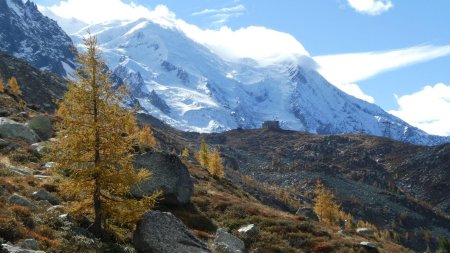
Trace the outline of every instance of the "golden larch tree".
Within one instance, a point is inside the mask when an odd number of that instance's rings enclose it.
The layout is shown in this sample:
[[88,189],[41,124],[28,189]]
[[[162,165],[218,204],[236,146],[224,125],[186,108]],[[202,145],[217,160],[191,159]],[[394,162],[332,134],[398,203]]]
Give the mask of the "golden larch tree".
[[196,155],[199,162],[201,166],[206,167],[209,165],[208,159],[209,157],[209,150],[208,146],[203,138],[202,140],[201,138],[200,148]]
[[0,93],[4,93],[5,91],[5,86],[2,80],[0,78]]
[[110,224],[133,224],[139,219],[145,211],[152,208],[160,193],[156,193],[139,200],[130,198],[130,188],[148,178],[150,173],[140,170],[136,170],[133,166],[133,159],[132,148],[138,137],[135,117],[131,112],[121,107],[121,102],[126,94],[126,90],[123,86],[116,88],[110,83],[109,74],[104,63],[100,57],[96,38],[91,36],[84,40],[87,52],[79,54],[78,61],[80,66],[75,73],[77,79],[69,81],[69,88],[62,100],[58,104],[57,116],[61,117],[58,127],[58,140],[52,144],[50,158],[56,163],[54,168],[62,178],[61,193],[71,200],[71,210],[74,214],[87,215],[92,215],[94,220],[89,229],[97,236],[102,236]]
[[323,184],[319,181],[317,181],[315,191],[316,196],[314,200],[315,201],[314,210],[317,215],[321,221],[325,221],[331,224],[335,222],[339,216],[340,210],[340,206],[335,203],[333,194],[330,190],[325,188]]
[[142,146],[147,147],[155,147],[157,143],[152,130],[148,125],[145,125],[139,132],[139,142]]
[[186,147],[184,147],[181,154],[182,157],[188,157],[190,154],[190,152],[188,148]]
[[8,88],[11,93],[12,94],[16,96],[21,96],[22,94],[22,92],[18,83],[17,79],[14,76],[10,78],[8,82]]
[[209,155],[208,162],[208,170],[213,177],[219,178],[223,178],[224,176],[222,160],[220,154],[221,153],[217,150],[215,150]]

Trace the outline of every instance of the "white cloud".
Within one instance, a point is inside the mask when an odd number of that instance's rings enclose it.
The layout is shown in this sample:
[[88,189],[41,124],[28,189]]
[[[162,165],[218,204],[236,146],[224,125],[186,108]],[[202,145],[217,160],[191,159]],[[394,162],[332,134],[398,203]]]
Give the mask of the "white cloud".
[[207,29],[203,30],[195,26],[184,23],[180,27],[189,37],[202,44],[226,60],[231,61],[237,61],[246,58],[250,58],[255,60],[262,65],[269,65],[273,63],[289,60],[295,61],[299,60],[303,57],[309,57],[309,53],[305,49],[294,37],[287,33],[280,32],[263,27],[252,26],[235,30],[228,27],[222,27],[216,30]]
[[446,85],[442,83],[439,83],[434,86],[426,86],[421,90],[412,94],[396,97],[399,108],[388,112],[423,130],[429,133],[444,136],[450,136],[450,85]]
[[361,13],[371,15],[378,15],[382,13],[387,11],[393,7],[393,4],[391,0],[347,0],[348,4],[354,9],[358,12]]
[[47,7],[49,10],[61,17],[69,19],[71,18],[75,18],[86,23],[97,23],[114,20],[127,20],[131,18],[133,19],[143,17],[150,17],[153,15],[151,10],[142,5],[138,5],[133,3],[127,4],[119,0],[61,0],[59,4]]
[[209,14],[228,13],[242,12],[246,10],[244,5],[240,4],[232,7],[227,7],[219,9],[205,9],[201,11],[193,13],[191,14],[194,16],[205,15]]
[[220,9],[205,9],[201,11],[193,13],[192,12],[192,16],[210,16],[208,17],[214,21],[210,22],[212,27],[219,27],[225,24],[229,19],[233,17],[237,17],[241,15],[245,12],[246,9],[244,5],[240,4],[235,6],[222,8]]
[[332,82],[339,83],[352,83],[367,79],[378,74],[394,69],[410,65],[416,63],[422,62],[449,55],[450,55],[450,45],[440,46],[425,45],[423,46],[418,46],[402,49],[389,51],[371,52],[343,54],[319,56],[313,58],[319,65],[319,72]]

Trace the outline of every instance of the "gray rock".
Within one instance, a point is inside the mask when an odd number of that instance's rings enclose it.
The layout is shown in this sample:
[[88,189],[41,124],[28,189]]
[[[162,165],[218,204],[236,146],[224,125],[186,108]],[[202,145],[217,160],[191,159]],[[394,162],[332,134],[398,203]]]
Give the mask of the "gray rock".
[[53,205],[48,201],[46,200],[39,200],[41,201],[37,201],[37,205],[40,207],[47,208]]
[[42,189],[39,190],[32,193],[33,198],[37,199],[38,200],[45,200],[49,202],[53,205],[57,205],[61,202],[59,198],[53,194],[42,188]]
[[238,232],[244,236],[247,237],[251,237],[258,236],[259,234],[259,229],[253,224],[249,224],[251,225],[244,226],[238,229]]
[[11,112],[7,110],[3,109],[0,109],[0,117],[6,117],[11,115]]
[[0,139],[0,149],[4,151],[4,152],[13,151],[19,148],[20,146],[19,144],[10,142],[2,139]]
[[37,250],[39,249],[39,245],[37,241],[34,239],[25,239],[25,240],[19,243],[19,246],[25,249],[36,250]]
[[374,231],[370,228],[358,228],[357,230],[356,228],[356,233],[360,235],[373,235]]
[[27,207],[33,209],[35,208],[35,206],[30,200],[25,197],[22,196],[15,193],[8,198],[9,203],[16,204],[18,205]]
[[193,183],[187,168],[176,155],[156,152],[149,152],[137,157],[135,161],[135,167],[138,169],[145,169],[152,173],[152,177],[148,180],[144,181],[140,185],[133,187],[132,192],[134,196],[139,197],[149,195],[158,190],[162,190],[164,199],[161,201],[162,203],[179,205],[189,203],[193,192]]
[[377,244],[370,242],[364,241],[359,243],[360,248],[364,249],[363,250],[363,252],[372,253],[380,253],[380,252],[378,248]]
[[133,244],[138,253],[152,253],[156,252],[173,253],[211,253],[211,252],[204,243],[192,235],[192,234],[180,220],[170,213],[157,211],[151,211],[144,214],[143,219],[139,222],[133,235]]
[[60,205],[54,205],[56,206],[49,207],[47,210],[47,212],[56,212],[60,213],[64,211],[64,206]]
[[303,216],[306,220],[311,221],[319,221],[318,216],[317,216],[312,208],[302,207],[304,208],[299,208],[296,213],[296,215]]
[[361,244],[359,245],[369,248],[376,249],[377,247],[377,245],[376,244],[371,242],[364,241],[359,243]]
[[7,253],[46,253],[43,251],[34,250],[19,248],[21,247],[11,245],[9,244],[2,244],[3,249],[6,250]]
[[46,169],[50,169],[56,164],[53,162],[47,162],[46,164],[45,162],[44,168]]
[[45,141],[52,137],[54,133],[54,132],[51,121],[48,117],[42,115],[31,118],[27,123],[27,126],[33,130],[40,138],[40,139]]
[[31,148],[35,151],[41,154],[46,154],[50,152],[48,151],[50,151],[48,147],[46,147],[47,142],[41,142],[39,143],[35,143],[31,145]]
[[8,138],[20,140],[28,142],[33,143],[37,142],[39,139],[38,135],[31,129],[27,126],[23,124],[14,121],[6,118],[0,118],[0,138]]
[[220,253],[244,253],[245,251],[245,245],[243,241],[242,240],[227,232],[225,229],[219,228],[216,233],[216,235],[213,246],[214,246],[215,250]]

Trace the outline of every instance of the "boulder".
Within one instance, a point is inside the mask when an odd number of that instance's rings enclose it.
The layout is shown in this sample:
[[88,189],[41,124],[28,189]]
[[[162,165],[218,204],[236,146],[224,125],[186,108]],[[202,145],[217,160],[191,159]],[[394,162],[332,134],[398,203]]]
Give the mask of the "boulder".
[[249,224],[251,225],[244,226],[238,229],[238,232],[244,236],[249,238],[250,237],[254,237],[259,235],[259,229],[253,224]]
[[15,193],[8,198],[8,200],[10,203],[18,205],[27,207],[33,209],[35,208],[34,204],[28,199],[27,198],[22,196]]
[[137,157],[135,161],[135,167],[138,169],[145,169],[152,173],[152,177],[133,188],[132,192],[135,197],[140,197],[149,195],[158,190],[162,190],[164,199],[160,202],[168,204],[180,205],[189,203],[193,192],[193,182],[187,168],[176,155],[156,152],[149,152]]
[[38,200],[45,200],[52,204],[53,205],[57,205],[61,202],[59,198],[53,194],[42,188],[42,189],[39,190],[32,193],[33,198],[37,199]]
[[19,243],[19,246],[25,249],[36,250],[37,250],[39,249],[39,245],[37,241],[34,239],[25,239],[25,240]]
[[303,208],[299,208],[296,212],[296,215],[302,216],[306,219],[304,220],[313,221],[319,221],[318,216],[317,216],[312,208],[304,207]]
[[357,234],[362,235],[369,235],[369,236],[373,235],[374,232],[373,229],[369,228],[357,228],[356,231]]
[[175,253],[211,253],[211,252],[204,243],[192,235],[192,234],[183,223],[172,214],[167,212],[153,211],[145,213],[140,223],[139,221],[133,236],[133,244],[138,253],[152,253],[156,252]]
[[27,126],[33,130],[40,138],[41,140],[45,141],[52,137],[54,133],[53,126],[52,128],[52,123],[48,117],[42,115],[31,118],[27,123]]
[[223,228],[219,228],[216,233],[216,234],[213,245],[215,250],[220,253],[244,253],[245,251],[245,246],[244,242],[240,239],[229,233],[224,229]]
[[7,138],[20,140],[32,143],[38,142],[39,138],[37,134],[31,129],[27,126],[23,124],[14,121],[6,118],[0,118],[0,138]]

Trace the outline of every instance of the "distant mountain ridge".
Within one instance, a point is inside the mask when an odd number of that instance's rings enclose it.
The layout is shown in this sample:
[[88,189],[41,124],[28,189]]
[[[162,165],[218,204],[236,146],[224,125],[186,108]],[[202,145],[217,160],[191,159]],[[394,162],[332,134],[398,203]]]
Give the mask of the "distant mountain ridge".
[[23,3],[22,0],[0,0],[0,50],[20,59],[27,61],[37,68],[55,73],[62,76],[66,76],[75,66],[75,55],[73,51],[73,45],[69,36],[60,28],[56,22],[41,14],[34,3],[30,1]]

